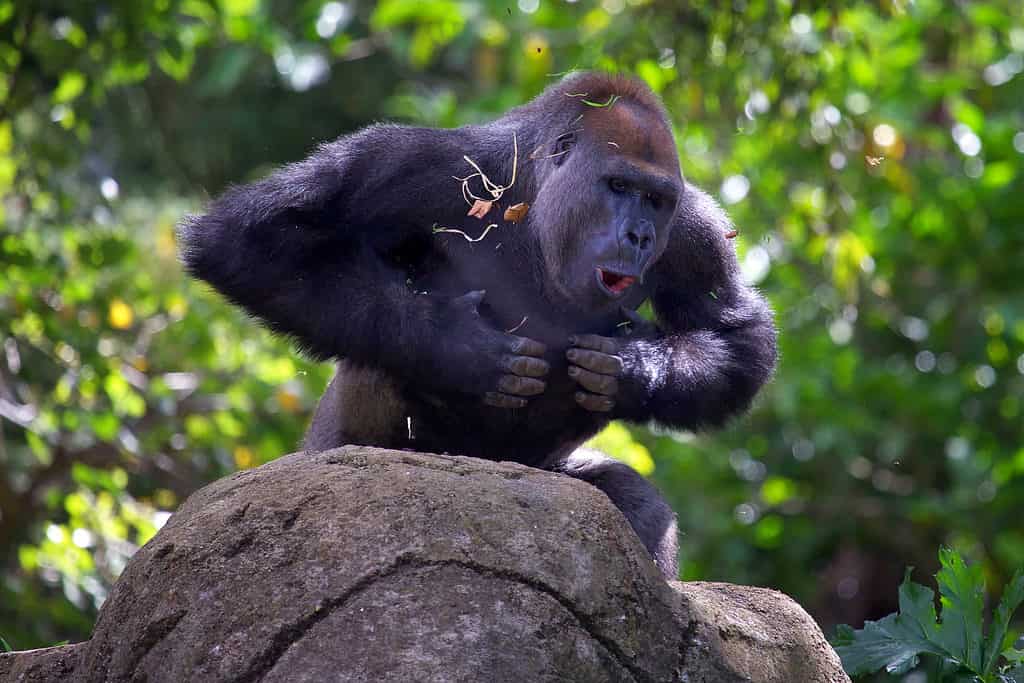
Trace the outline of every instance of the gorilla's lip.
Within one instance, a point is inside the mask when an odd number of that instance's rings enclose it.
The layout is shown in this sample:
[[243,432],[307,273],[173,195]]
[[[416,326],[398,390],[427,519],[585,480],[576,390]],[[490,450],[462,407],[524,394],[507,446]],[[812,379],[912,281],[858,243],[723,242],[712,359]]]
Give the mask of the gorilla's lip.
[[637,276],[619,272],[609,269],[598,267],[595,271],[597,281],[602,290],[612,297],[616,297],[620,296],[637,281]]

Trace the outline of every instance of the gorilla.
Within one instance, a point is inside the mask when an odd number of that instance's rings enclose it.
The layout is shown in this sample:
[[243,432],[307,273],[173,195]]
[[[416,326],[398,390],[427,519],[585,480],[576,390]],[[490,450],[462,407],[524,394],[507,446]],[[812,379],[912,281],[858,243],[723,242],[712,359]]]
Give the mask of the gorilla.
[[[683,180],[669,119],[659,99],[639,80],[601,73],[576,73],[493,122],[444,130],[377,124],[319,147],[312,155],[257,182],[229,189],[202,214],[188,217],[178,228],[185,268],[318,359],[336,359],[338,368],[316,411],[304,443],[309,451],[355,443],[511,461],[565,473],[601,488],[622,511],[666,577],[677,578],[676,516],[650,483],[624,464],[579,446],[614,418],[687,430],[716,426],[745,409],[775,369],[776,341],[772,314],[764,299],[742,281],[730,236],[735,234],[727,216],[706,193]],[[654,321],[636,313],[649,300]]]

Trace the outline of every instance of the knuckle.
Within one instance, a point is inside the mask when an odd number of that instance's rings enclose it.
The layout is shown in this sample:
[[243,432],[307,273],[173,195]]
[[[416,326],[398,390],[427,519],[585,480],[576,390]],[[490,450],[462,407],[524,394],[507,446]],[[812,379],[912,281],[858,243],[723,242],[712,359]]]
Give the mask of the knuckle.
[[521,385],[519,378],[513,375],[502,375],[499,379],[498,388],[501,392],[510,393],[518,393]]
[[612,375],[616,375],[620,373],[622,369],[622,360],[617,356],[605,355],[600,360],[600,371],[605,374]]
[[543,393],[546,388],[546,383],[535,379],[528,379],[529,384],[524,389],[523,393],[527,395],[537,395]]
[[590,345],[590,341],[591,335],[587,334],[581,334],[573,337],[572,342],[574,346],[584,347],[588,347]]
[[519,355],[534,356],[540,356],[546,351],[546,347],[541,343],[525,337],[514,337],[510,346],[513,352]]
[[506,408],[519,408],[524,407],[527,403],[525,399],[507,395],[499,392],[487,392],[484,397],[484,403],[493,407]]
[[602,396],[583,392],[577,392],[574,399],[584,408],[593,412],[606,412],[611,411],[615,404],[614,400],[606,396]]
[[593,351],[576,351],[573,359],[582,367],[592,370],[594,363]]
[[518,375],[529,377],[541,377],[547,374],[550,366],[543,360],[527,356],[510,357],[505,367],[512,372]]
[[525,358],[520,356],[503,355],[499,363],[500,369],[516,374],[525,374],[524,370],[526,366],[524,362]]
[[503,375],[499,380],[498,389],[504,393],[522,396],[532,396],[543,392],[546,387],[545,383],[539,380],[527,377],[521,377],[514,375]]

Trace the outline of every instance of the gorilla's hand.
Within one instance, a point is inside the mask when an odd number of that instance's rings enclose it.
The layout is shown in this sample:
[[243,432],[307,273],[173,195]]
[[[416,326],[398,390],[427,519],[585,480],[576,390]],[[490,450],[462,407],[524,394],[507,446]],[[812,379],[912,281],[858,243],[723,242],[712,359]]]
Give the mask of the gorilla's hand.
[[521,408],[526,406],[528,397],[540,394],[545,390],[549,364],[541,358],[547,348],[535,340],[506,333],[496,329],[480,316],[477,309],[485,294],[484,290],[470,292],[450,301],[445,312],[445,331],[443,340],[437,345],[445,371],[430,379],[435,383],[446,380],[454,385],[452,389],[481,396],[484,404],[502,408]]
[[615,339],[589,334],[582,334],[569,337],[570,347],[565,354],[569,362],[568,375],[582,387],[574,396],[577,403],[586,410],[597,412],[609,412],[615,407],[615,396],[619,389],[619,380],[623,372],[623,360],[619,354],[620,342]]
[[617,398],[623,398],[619,380],[624,378],[623,346],[628,340],[654,338],[660,333],[656,324],[647,320],[631,309],[622,306],[621,313],[626,320],[617,329],[614,338],[588,334],[570,336],[570,347],[566,353],[569,364],[568,375],[581,386],[582,390],[575,393],[575,401],[586,410],[597,412],[609,412],[615,407]]

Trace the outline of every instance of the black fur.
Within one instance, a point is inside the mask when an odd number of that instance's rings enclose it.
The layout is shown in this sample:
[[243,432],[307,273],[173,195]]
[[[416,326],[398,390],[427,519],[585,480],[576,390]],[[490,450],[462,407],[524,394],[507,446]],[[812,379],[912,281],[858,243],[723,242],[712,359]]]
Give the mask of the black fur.
[[[772,315],[764,300],[741,280],[725,214],[708,195],[682,180],[667,120],[658,100],[639,82],[600,74],[580,74],[563,80],[529,103],[488,124],[445,131],[379,124],[321,146],[315,153],[261,181],[226,191],[203,215],[190,217],[179,228],[182,256],[187,269],[317,357],[339,359],[338,372],[325,393],[305,441],[311,451],[357,443],[503,459],[565,472],[601,487],[623,511],[667,576],[675,578],[675,517],[653,488],[631,469],[575,449],[613,418],[687,429],[715,426],[745,409],[773,370],[776,353]],[[514,143],[517,147],[515,182],[482,219],[467,216],[460,179],[474,173],[467,156],[497,185],[507,185],[513,176]],[[595,280],[598,266],[636,277],[634,284],[615,297]],[[521,201],[531,206],[518,224],[502,220],[504,209]],[[649,298],[658,321],[642,323],[631,312]],[[468,180],[473,194],[489,197],[479,177]]]

